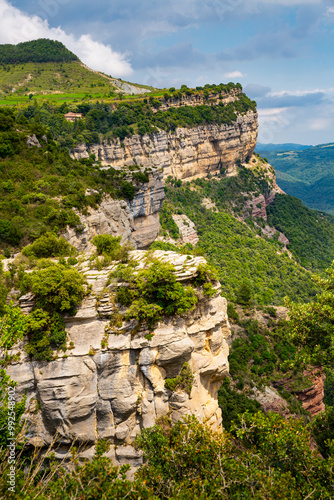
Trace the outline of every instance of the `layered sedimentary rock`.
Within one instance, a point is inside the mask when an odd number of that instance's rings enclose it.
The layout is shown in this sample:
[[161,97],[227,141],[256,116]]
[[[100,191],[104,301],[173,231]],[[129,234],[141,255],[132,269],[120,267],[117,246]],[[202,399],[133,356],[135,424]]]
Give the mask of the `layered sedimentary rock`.
[[91,239],[97,234],[110,234],[113,236],[122,236],[122,242],[130,241],[136,248],[144,248],[150,245],[157,237],[159,230],[159,213],[165,196],[161,170],[157,169],[149,173],[149,183],[143,183],[136,187],[134,198],[130,201],[112,199],[108,196],[104,197],[97,209],[90,209],[89,215],[78,214],[80,218],[81,226],[77,229],[67,227],[66,231],[62,234],[72,245],[80,251],[90,251],[92,246]]
[[[217,393],[223,378],[228,372],[228,338],[230,333],[226,310],[226,300],[220,296],[220,284],[215,282],[216,294],[211,297],[204,295],[201,288],[197,288],[198,302],[196,308],[182,316],[166,317],[152,329],[142,327],[135,332],[133,321],[125,322],[118,326],[117,332],[110,332],[110,318],[117,309],[114,299],[114,284],[108,285],[108,278],[111,267],[100,271],[90,270],[87,262],[81,265],[92,291],[82,303],[75,316],[66,318],[66,326],[70,348],[64,353],[59,351],[57,359],[49,362],[34,361],[27,357],[21,344],[16,350],[22,353],[19,361],[8,367],[7,372],[18,384],[16,388],[18,398],[27,390],[27,406],[28,442],[46,447],[55,437],[59,447],[55,453],[60,457],[64,455],[73,441],[86,447],[83,453],[91,457],[96,439],[107,439],[113,444],[110,453],[116,463],[129,463],[135,467],[141,462],[140,454],[133,449],[133,441],[141,429],[154,425],[157,418],[168,413],[174,421],[187,414],[194,414],[200,421],[209,423],[215,430],[221,427],[221,412],[218,406]],[[156,251],[152,257],[174,263],[176,279],[187,284],[196,277],[198,266],[206,261],[201,257],[193,257],[167,252]],[[166,388],[164,380],[178,376],[187,361],[194,377],[190,394],[181,389],[171,390]],[[34,303],[32,294],[20,298],[21,308],[28,313]],[[137,251],[130,255],[143,266],[147,264],[145,252]]]
[[196,178],[205,177],[209,174],[216,175],[222,170],[231,170],[237,160],[243,161],[253,153],[257,140],[258,125],[256,112],[250,111],[246,115],[238,116],[237,121],[230,124],[210,124],[189,128],[178,128],[173,132],[161,131],[151,135],[134,135],[121,141],[117,138],[87,147],[85,144],[79,144],[72,151],[72,156],[78,159],[87,158],[90,154],[94,154],[96,158],[100,160],[102,165],[108,165],[118,168],[133,165],[134,159],[138,165],[163,169],[164,178],[172,176],[178,179],[190,180]]
[[189,244],[195,245],[199,240],[197,232],[195,228],[195,224],[185,215],[179,215],[177,214],[172,216],[174,221],[178,227],[180,232],[182,244],[191,243]]

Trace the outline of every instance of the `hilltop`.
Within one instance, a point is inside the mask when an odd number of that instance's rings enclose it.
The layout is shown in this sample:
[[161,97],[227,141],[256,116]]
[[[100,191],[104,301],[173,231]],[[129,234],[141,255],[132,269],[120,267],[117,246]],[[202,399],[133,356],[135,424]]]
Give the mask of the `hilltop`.
[[60,42],[47,39],[41,39],[14,45],[0,45],[0,105],[11,105],[27,103],[30,99],[60,103],[65,101],[119,98],[119,94],[134,94],[149,93],[153,90],[152,87],[133,84],[112,77],[91,69],[82,63],[76,55],[71,52]]

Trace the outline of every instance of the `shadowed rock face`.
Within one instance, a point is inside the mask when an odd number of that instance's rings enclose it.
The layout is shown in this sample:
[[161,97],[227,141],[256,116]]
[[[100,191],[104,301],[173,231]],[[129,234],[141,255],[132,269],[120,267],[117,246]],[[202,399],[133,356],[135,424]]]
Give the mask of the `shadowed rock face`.
[[219,173],[221,168],[228,170],[232,168],[237,160],[245,161],[246,157],[252,155],[257,141],[258,126],[256,113],[249,111],[246,115],[238,117],[236,122],[229,125],[225,124],[221,125],[211,124],[189,128],[177,128],[172,134],[163,131],[150,135],[141,136],[137,135],[127,138],[121,143],[119,139],[110,140],[110,143],[105,142],[88,147],[84,144],[77,145],[72,151],[72,156],[77,159],[86,158],[92,153],[100,160],[102,165],[108,165],[118,168],[133,165],[133,158],[140,165],[144,167],[161,168],[165,179],[169,176],[188,181],[197,178],[206,177],[209,173],[213,175]]
[[[89,270],[84,262],[82,269],[92,289],[90,296],[85,299],[75,316],[66,318],[68,340],[73,342],[75,347],[51,362],[33,362],[26,356],[21,346],[21,361],[8,367],[8,373],[17,383],[17,396],[27,391],[27,401],[28,441],[35,444],[48,445],[57,432],[57,440],[61,446],[56,453],[61,457],[74,440],[87,446],[84,456],[91,456],[97,439],[107,439],[118,447],[110,452],[116,463],[129,463],[136,467],[142,459],[131,444],[142,428],[153,426],[157,418],[170,412],[173,422],[187,414],[194,414],[200,421],[209,423],[215,430],[221,428],[221,412],[218,406],[217,395],[222,379],[228,374],[228,338],[230,333],[226,310],[226,300],[220,296],[220,284],[215,283],[217,294],[210,298],[198,290],[199,301],[195,309],[184,315],[167,318],[156,325],[153,331],[143,328],[133,334],[134,322],[123,323],[116,333],[105,334],[105,327],[109,327],[110,317],[115,309],[113,298],[113,285],[106,286],[110,268],[101,271]],[[198,264],[205,262],[202,257],[191,257],[170,252],[155,251],[153,256],[174,264],[178,281],[189,283],[196,276]],[[165,387],[165,379],[177,376],[187,361],[195,377],[190,394],[180,389],[173,392]],[[24,311],[29,312],[33,303],[30,295],[20,299]],[[131,254],[138,261],[143,262],[145,252],[137,251]]]
[[134,199],[130,201],[112,199],[108,195],[103,199],[97,209],[90,209],[89,215],[83,215],[78,213],[82,227],[80,231],[73,228],[67,227],[66,231],[62,235],[79,251],[90,251],[92,248],[91,239],[98,234],[109,234],[113,236],[122,236],[122,243],[128,241],[133,244],[135,248],[146,248],[155,240],[159,232],[159,213],[165,196],[161,170],[155,170],[149,174],[149,182],[142,184],[136,189]]

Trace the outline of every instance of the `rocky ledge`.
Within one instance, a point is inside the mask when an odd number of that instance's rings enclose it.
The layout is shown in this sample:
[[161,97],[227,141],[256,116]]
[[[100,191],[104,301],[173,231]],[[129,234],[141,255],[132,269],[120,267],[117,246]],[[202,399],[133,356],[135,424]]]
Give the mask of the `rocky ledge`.
[[[110,329],[110,319],[117,310],[115,303],[115,284],[108,284],[108,278],[115,265],[100,271],[89,268],[87,261],[80,265],[91,288],[91,292],[73,317],[66,317],[69,349],[50,362],[32,361],[25,353],[23,346],[19,348],[20,360],[8,367],[7,372],[17,383],[17,395],[23,395],[27,390],[27,441],[33,445],[47,446],[55,440],[56,457],[64,456],[73,442],[81,446],[81,455],[92,456],[97,438],[108,439],[113,445],[109,454],[117,464],[129,463],[133,466],[139,466],[142,457],[133,447],[133,441],[141,429],[152,426],[158,417],[169,414],[174,422],[186,414],[193,414],[201,421],[210,424],[215,430],[221,427],[221,412],[218,406],[217,394],[223,378],[228,374],[228,340],[230,332],[226,309],[226,301],[220,294],[220,286],[218,282],[213,283],[214,293],[209,296],[204,294],[202,287],[195,288],[198,301],[194,309],[180,316],[166,317],[153,328],[141,328],[136,331],[130,321],[121,323],[116,330]],[[152,258],[172,263],[175,267],[176,280],[186,284],[192,284],[198,273],[198,266],[205,264],[204,258],[159,251],[148,254],[142,251],[133,251],[131,257],[142,269]],[[185,366],[191,371],[193,379],[188,391],[176,386],[171,388],[165,381],[180,376]],[[21,308],[28,313],[33,304],[33,296],[29,295],[20,298]]]
[[84,215],[78,212],[81,224],[80,230],[68,227],[62,235],[79,251],[89,252],[92,246],[90,242],[93,237],[98,234],[109,234],[113,236],[122,236],[122,243],[128,241],[133,244],[135,248],[146,248],[155,240],[158,235],[160,226],[159,221],[159,212],[162,206],[165,195],[161,169],[155,169],[149,173],[149,181],[136,186],[136,188],[133,200],[129,201],[112,199],[110,196],[105,196],[97,209],[91,209],[89,215]]
[[239,116],[236,121],[231,124],[210,124],[189,128],[178,128],[173,132],[160,131],[154,134],[141,136],[137,135],[124,139],[122,143],[119,139],[115,139],[88,147],[84,144],[77,145],[71,153],[74,158],[87,158],[92,154],[101,161],[101,165],[108,165],[118,168],[133,165],[135,159],[136,163],[145,167],[162,168],[165,180],[169,175],[179,179],[190,180],[201,177],[205,177],[209,174],[216,175],[221,169],[226,170],[232,169],[237,160],[243,161],[253,153],[257,140],[258,126],[256,113],[250,111],[245,115]]

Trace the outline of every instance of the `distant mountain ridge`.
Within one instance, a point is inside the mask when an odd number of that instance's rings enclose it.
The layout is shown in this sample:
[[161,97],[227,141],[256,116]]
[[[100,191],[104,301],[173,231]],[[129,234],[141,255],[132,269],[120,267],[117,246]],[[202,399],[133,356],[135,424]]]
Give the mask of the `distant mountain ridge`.
[[[308,207],[334,214],[334,143],[328,143],[297,150],[261,150],[261,154],[266,157],[275,169],[278,183],[281,188],[288,194],[300,198]],[[255,148],[259,151],[259,145]]]
[[269,143],[265,144],[261,143],[257,143],[256,148],[256,152],[271,151],[287,151],[294,150],[294,151],[307,149],[313,146],[308,145],[305,145],[293,143],[285,143],[279,144]]

